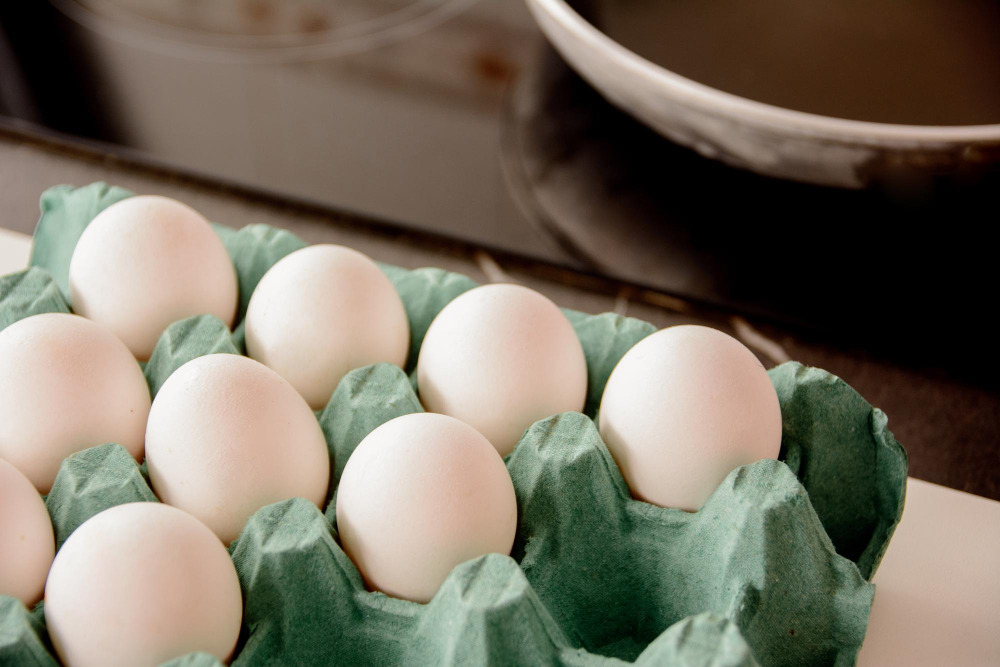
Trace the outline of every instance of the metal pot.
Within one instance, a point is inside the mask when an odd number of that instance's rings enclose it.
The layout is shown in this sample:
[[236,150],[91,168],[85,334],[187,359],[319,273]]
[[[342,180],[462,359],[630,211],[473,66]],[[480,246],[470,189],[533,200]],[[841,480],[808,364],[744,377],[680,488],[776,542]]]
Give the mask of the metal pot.
[[900,179],[919,183],[925,178],[955,174],[968,178],[1000,167],[1000,124],[946,127],[902,125],[849,120],[796,111],[758,102],[721,91],[680,76],[633,53],[594,27],[562,0],[526,0],[541,29],[566,61],[607,99],[663,135],[710,158],[765,175],[821,185],[858,189]]

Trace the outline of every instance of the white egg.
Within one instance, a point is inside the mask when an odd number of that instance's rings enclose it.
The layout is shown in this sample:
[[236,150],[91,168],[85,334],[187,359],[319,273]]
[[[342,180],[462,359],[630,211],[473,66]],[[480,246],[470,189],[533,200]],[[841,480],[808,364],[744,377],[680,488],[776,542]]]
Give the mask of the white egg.
[[44,613],[48,632],[57,653],[67,667],[154,666],[192,652],[206,652],[224,661],[231,656],[238,638],[242,616],[242,597],[236,570],[224,546],[208,528],[181,510],[157,503],[129,503],[103,511],[82,524],[62,546],[53,564],[45,589]]
[[122,444],[136,460],[142,460],[144,432],[151,401],[148,386],[141,369],[123,343],[102,326],[75,315],[50,313],[32,316],[16,322],[0,332],[0,455],[24,473],[40,492],[49,493],[63,458],[80,450],[110,442]]
[[41,599],[46,578],[55,553],[54,531],[45,504],[36,488],[23,474],[7,461],[0,459],[0,594],[18,598],[29,607]]
[[583,410],[587,388],[587,367],[582,347],[570,322],[548,298],[528,288],[507,284],[495,284],[476,288],[457,297],[443,309],[431,324],[420,350],[417,371],[420,399],[427,410],[455,417],[471,425],[486,437],[503,456],[511,452],[527,428],[537,421],[562,412]]
[[693,511],[698,510],[733,469],[762,459],[779,457],[783,421],[776,393],[763,366],[746,346],[727,334],[707,327],[684,325],[660,330],[637,343],[617,364],[606,385],[599,412],[600,433],[635,497],[653,504]]
[[278,262],[265,274],[252,295],[246,317],[246,343],[248,355],[273,369],[292,384],[315,411],[324,408],[341,378],[351,370],[378,362],[405,366],[409,343],[409,326],[403,303],[390,280],[370,258],[354,250],[337,245],[315,245],[293,252]]
[[330,460],[327,445],[320,425],[307,404],[283,378],[265,366],[249,358],[226,354],[215,354],[193,359],[173,373],[159,391],[151,408],[146,433],[146,459],[152,488],[162,501],[182,509],[204,522],[226,545],[236,539],[250,516],[265,505],[300,496],[322,507],[329,484]]
[[221,240],[203,216],[183,203],[162,196],[137,196],[113,204],[97,215],[82,234],[72,256],[69,271],[72,311],[106,326],[123,341],[138,359],[148,360],[161,333],[173,322],[200,314],[212,314],[231,327],[237,311],[238,286],[234,267]]
[[354,451],[345,468],[338,488],[336,511],[338,532],[345,552],[357,566],[369,587],[392,596],[420,602],[429,602],[455,565],[489,553],[510,554],[516,529],[517,509],[513,484],[500,456],[486,439],[472,427],[448,416],[419,412],[394,419],[373,430]]

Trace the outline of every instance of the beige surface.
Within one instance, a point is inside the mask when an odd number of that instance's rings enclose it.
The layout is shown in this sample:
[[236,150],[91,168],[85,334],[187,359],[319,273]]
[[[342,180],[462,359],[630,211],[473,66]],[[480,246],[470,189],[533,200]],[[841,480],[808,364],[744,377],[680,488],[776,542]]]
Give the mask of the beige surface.
[[991,500],[910,478],[904,515],[875,579],[877,587],[867,636],[858,664],[864,667],[941,667],[951,665],[966,667],[997,667],[1000,663],[1000,633],[997,626],[1000,615],[1000,503]]
[[31,242],[30,236],[0,228],[0,275],[21,270],[27,265],[30,252]]
[[[861,667],[940,667],[948,664],[964,667],[997,667],[1000,663],[1000,635],[997,631],[997,620],[1000,616],[1000,502],[909,478],[905,514],[875,579],[877,589],[867,636],[858,663]],[[30,237],[0,228],[0,275],[25,267],[30,251]]]

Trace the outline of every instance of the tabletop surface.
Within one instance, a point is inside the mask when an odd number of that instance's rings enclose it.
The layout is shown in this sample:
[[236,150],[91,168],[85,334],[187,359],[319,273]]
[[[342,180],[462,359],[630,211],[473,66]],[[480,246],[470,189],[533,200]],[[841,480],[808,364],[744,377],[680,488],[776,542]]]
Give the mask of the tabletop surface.
[[[936,667],[942,665],[997,667],[1000,663],[1000,633],[996,633],[996,619],[1000,617],[1000,502],[912,478],[908,480],[905,514],[875,579],[877,587],[868,633],[857,664],[864,666]],[[626,294],[608,295],[542,277],[517,265],[502,266],[486,253],[465,254],[445,245],[433,249],[403,235],[313,222],[308,215],[232,200],[232,193],[213,191],[164,175],[138,175],[113,162],[87,163],[31,145],[13,146],[0,141],[0,198],[7,215],[0,220],[0,275],[25,268],[30,252],[30,235],[37,213],[27,220],[12,214],[28,209],[25,200],[36,201],[44,188],[64,181],[79,185],[102,179],[143,192],[174,196],[207,213],[210,218],[238,226],[255,221],[290,229],[310,242],[337,242],[356,248],[378,260],[410,267],[433,265],[465,273],[478,280],[513,279],[546,293],[560,305],[590,312],[617,310],[664,326],[689,321],[704,321],[665,297],[659,307],[646,301],[631,301]],[[788,355],[834,371],[872,398],[852,377],[814,358],[803,358],[789,339],[773,340],[742,320],[722,320],[714,326],[730,327],[770,365]],[[867,359],[851,364],[828,352],[825,356],[849,369],[866,368]],[[10,188],[12,181],[23,182],[31,178],[30,187]],[[876,376],[885,369],[873,368],[858,377]],[[894,427],[897,436],[908,449],[907,439]],[[986,441],[983,446],[995,449],[996,443]],[[873,400],[891,415],[893,410]]]

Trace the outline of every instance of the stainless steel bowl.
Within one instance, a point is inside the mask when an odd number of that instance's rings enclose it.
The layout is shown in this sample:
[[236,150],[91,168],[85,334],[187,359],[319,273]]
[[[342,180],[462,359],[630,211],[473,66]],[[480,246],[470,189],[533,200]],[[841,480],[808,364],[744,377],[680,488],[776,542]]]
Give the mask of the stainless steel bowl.
[[929,175],[957,173],[967,177],[1000,167],[1000,124],[944,127],[903,125],[847,120],[791,110],[732,95],[675,74],[626,49],[586,21],[563,0],[525,0],[542,30],[568,63],[611,102],[670,139],[720,161],[769,176],[829,186],[861,188],[889,180],[911,179],[917,182]]

